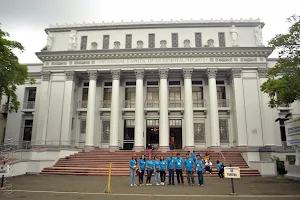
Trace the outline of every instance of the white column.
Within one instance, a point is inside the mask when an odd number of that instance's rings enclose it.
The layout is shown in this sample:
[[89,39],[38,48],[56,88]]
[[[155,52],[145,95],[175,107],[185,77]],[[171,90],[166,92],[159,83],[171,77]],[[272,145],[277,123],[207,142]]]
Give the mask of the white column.
[[74,110],[74,96],[75,82],[77,83],[78,81],[76,75],[74,71],[67,71],[66,73],[65,71],[66,77],[64,91],[63,106],[62,121],[61,136],[60,134],[61,145],[72,145],[71,142],[71,137],[72,121]]
[[183,69],[184,85],[184,110],[185,130],[185,149],[193,150],[194,148],[194,128],[193,109],[192,89],[192,79],[191,81],[193,69],[190,69],[186,68],[188,69]]
[[37,126],[36,136],[35,140],[37,141],[36,143],[37,145],[41,145],[45,144],[46,137],[47,123],[48,117],[48,113],[50,94],[50,86],[51,86],[50,82],[51,72],[47,71],[42,71],[42,79],[39,90],[39,94],[38,94],[40,97],[38,108],[39,107],[38,111],[38,115]]
[[135,114],[135,123],[134,142],[134,150],[136,151],[140,151],[144,150],[143,140],[144,124],[144,119],[145,121],[144,114],[144,96],[143,87],[144,69],[136,69],[134,70],[136,77],[136,101]]
[[296,145],[295,148],[295,158],[296,156],[295,161],[295,165],[300,165],[300,162],[299,155],[300,157],[299,152],[299,147],[300,149],[299,145]]
[[211,147],[219,147],[220,145],[219,123],[218,106],[217,92],[216,81],[217,69],[207,69],[208,82],[209,88],[209,105],[210,119],[211,139]]
[[114,151],[119,149],[118,139],[119,127],[120,103],[119,105],[120,100],[119,96],[120,90],[120,80],[121,70],[119,69],[113,69],[115,70],[111,70],[112,78],[113,79],[112,84],[112,92],[111,109],[110,128],[110,146],[109,144],[110,151]]
[[168,68],[164,68],[166,69],[159,69],[160,82],[159,87],[159,106],[160,110],[159,129],[159,149],[164,152],[168,150],[169,150],[169,127],[168,108],[168,92],[169,94],[168,87],[168,79],[167,81],[168,75]]
[[247,133],[246,126],[247,128],[246,121],[246,115],[245,107],[244,92],[242,76],[242,69],[240,68],[234,68],[236,69],[231,69],[230,74],[229,80],[232,81],[233,96],[234,100],[234,104],[231,104],[233,108],[233,110],[234,130],[236,138],[235,139],[235,145],[239,147],[243,147],[247,146],[248,142],[247,141]]
[[[274,123],[278,123],[279,122],[274,122],[274,107],[273,109],[268,106],[269,99],[268,94],[267,94],[260,92],[261,109],[262,115],[262,120],[264,140],[264,146],[270,146],[268,147],[275,146],[276,146],[276,139],[275,128]],[[259,86],[266,82],[267,80],[266,76],[268,69],[269,68],[266,67],[262,68],[258,68]],[[276,137],[280,137],[279,133]]]
[[94,146],[94,135],[95,117],[96,111],[95,107],[96,99],[96,87],[97,75],[97,71],[95,70],[91,70],[93,71],[87,71],[89,76],[89,80],[88,99],[87,113],[86,130],[86,135],[85,146],[88,148],[93,148]]

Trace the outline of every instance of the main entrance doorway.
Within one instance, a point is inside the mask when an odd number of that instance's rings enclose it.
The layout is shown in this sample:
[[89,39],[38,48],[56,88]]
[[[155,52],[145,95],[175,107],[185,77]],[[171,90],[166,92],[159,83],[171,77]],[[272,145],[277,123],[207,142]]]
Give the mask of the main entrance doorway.
[[182,149],[182,126],[181,119],[171,119],[169,120],[170,124],[170,147],[174,146],[172,147],[175,149]]
[[151,119],[146,121],[147,126],[146,133],[146,147],[147,147],[149,143],[150,145],[151,143],[152,147],[157,148],[159,144],[159,125],[158,127],[159,120],[157,119]]
[[135,121],[133,120],[124,120],[124,132],[123,149],[126,150],[132,150],[134,145],[134,127]]

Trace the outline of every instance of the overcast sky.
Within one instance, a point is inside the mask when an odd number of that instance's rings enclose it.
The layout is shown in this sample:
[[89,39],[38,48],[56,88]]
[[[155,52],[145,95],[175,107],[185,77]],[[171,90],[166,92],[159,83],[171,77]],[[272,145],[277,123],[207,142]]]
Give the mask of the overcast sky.
[[46,34],[43,30],[51,24],[60,24],[77,22],[91,22],[131,20],[137,21],[155,19],[153,20],[186,19],[198,19],[203,18],[207,19],[232,18],[259,18],[266,24],[263,30],[264,43],[267,45],[268,40],[278,33],[282,33],[286,32],[289,25],[285,19],[293,14],[299,14],[300,0],[235,0],[136,0],[0,0],[0,18],[1,28],[5,31],[11,33],[11,38],[22,43],[26,50],[26,52],[19,55],[20,62],[27,63],[40,62],[34,53],[41,50],[46,45]]

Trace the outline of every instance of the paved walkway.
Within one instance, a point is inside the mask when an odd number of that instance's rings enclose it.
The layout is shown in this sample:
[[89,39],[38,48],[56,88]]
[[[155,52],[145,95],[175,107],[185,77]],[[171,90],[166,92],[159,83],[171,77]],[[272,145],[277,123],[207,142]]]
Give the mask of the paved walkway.
[[[0,200],[5,199],[40,200],[61,199],[65,200],[70,199],[86,199],[90,200],[102,198],[107,200],[114,199],[126,200],[124,199],[137,200],[143,198],[143,200],[153,199],[162,200],[175,200],[184,198],[190,200],[203,199],[233,199],[228,195],[231,191],[231,185],[229,179],[221,180],[214,178],[206,178],[204,187],[183,185],[167,186],[157,186],[129,187],[129,177],[112,177],[112,195],[103,194],[107,181],[107,177],[101,176],[69,176],[35,175],[27,175],[18,177],[8,178],[7,181],[12,183],[13,187],[11,192],[8,190],[0,192]],[[233,197],[240,199],[289,199],[300,199],[300,182],[296,182],[277,178],[246,177],[235,181],[235,189],[239,196]],[[13,192],[10,196],[5,194]]]

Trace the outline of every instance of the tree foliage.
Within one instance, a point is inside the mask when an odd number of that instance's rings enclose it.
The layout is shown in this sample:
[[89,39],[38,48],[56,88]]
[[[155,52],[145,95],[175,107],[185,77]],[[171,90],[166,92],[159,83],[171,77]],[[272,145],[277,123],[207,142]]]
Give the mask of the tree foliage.
[[6,95],[9,100],[7,103],[7,107],[9,112],[17,112],[20,106],[20,102],[18,100],[17,93],[16,95],[17,86],[22,85],[27,81],[34,83],[33,79],[28,80],[28,70],[27,66],[18,63],[18,57],[14,53],[15,50],[22,52],[24,51],[24,47],[18,42],[9,40],[9,33],[5,32],[0,28],[0,98]]
[[269,45],[275,49],[279,50],[279,59],[273,68],[269,69],[267,75],[267,81],[261,86],[261,90],[269,95],[270,99],[269,104],[270,107],[274,107],[287,106],[292,103],[296,100],[300,99],[300,16],[294,15],[286,20],[291,24],[287,34],[279,34],[269,41]]

